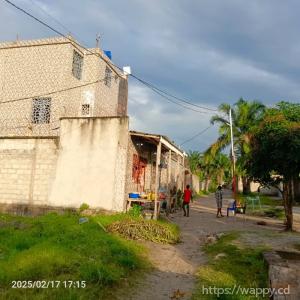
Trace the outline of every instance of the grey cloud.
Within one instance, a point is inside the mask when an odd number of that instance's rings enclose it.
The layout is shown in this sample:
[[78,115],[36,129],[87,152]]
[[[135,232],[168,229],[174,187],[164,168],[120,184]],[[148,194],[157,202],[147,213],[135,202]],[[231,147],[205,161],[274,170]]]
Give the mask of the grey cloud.
[[[300,42],[298,30],[300,23],[298,15],[300,2],[296,0],[283,1],[279,0],[254,0],[250,1],[238,0],[189,0],[185,1],[163,0],[122,0],[99,1],[94,0],[84,1],[45,1],[39,0],[39,4],[62,22],[88,46],[94,47],[96,33],[100,34],[102,48],[112,50],[114,62],[120,65],[130,65],[135,74],[179,96],[191,99],[200,104],[216,107],[223,101],[234,103],[241,96],[247,99],[258,99],[267,104],[273,104],[282,99],[299,101],[300,95],[298,84],[300,77]],[[167,134],[179,143],[200,131],[208,125],[210,116],[187,111],[169,103],[150,91],[139,86],[131,79],[129,111],[132,117],[131,123],[137,130],[154,131]],[[18,32],[22,38],[34,38],[50,36],[54,34],[18,12],[1,1],[0,6],[0,40],[14,39]],[[216,136],[216,130],[212,129],[185,147],[204,149]],[[15,0],[16,3],[28,9],[54,26],[60,27],[31,3],[37,0]]]

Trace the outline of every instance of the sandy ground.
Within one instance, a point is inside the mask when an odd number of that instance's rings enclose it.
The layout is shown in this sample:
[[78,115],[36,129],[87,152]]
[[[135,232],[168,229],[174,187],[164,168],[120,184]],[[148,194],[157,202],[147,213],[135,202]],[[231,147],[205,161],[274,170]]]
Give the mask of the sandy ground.
[[[206,257],[201,251],[201,247],[205,242],[206,236],[213,233],[232,231],[239,231],[243,232],[243,240],[250,245],[264,245],[274,249],[292,249],[295,243],[300,243],[300,235],[296,233],[289,234],[282,232],[283,228],[280,222],[273,222],[273,220],[267,220],[267,226],[261,226],[256,224],[257,218],[232,217],[216,218],[215,213],[215,201],[212,196],[195,200],[191,207],[190,217],[184,217],[181,211],[171,215],[170,220],[178,224],[181,230],[181,238],[182,242],[176,245],[162,245],[150,243],[144,243],[149,249],[150,259],[154,266],[154,270],[145,276],[137,285],[124,299],[139,300],[160,300],[171,299],[178,289],[182,297],[178,299],[190,299],[196,282],[195,274],[199,266],[206,263]],[[228,200],[224,199],[224,207]],[[227,194],[227,199],[231,196]]]

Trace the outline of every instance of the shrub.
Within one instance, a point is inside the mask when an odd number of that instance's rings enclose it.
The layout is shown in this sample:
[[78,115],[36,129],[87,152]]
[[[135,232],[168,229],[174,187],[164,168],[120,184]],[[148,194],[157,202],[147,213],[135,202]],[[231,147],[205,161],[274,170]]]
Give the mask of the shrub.
[[85,203],[82,203],[79,209],[80,212],[84,212],[82,211],[89,209],[89,205]]
[[135,204],[129,209],[128,214],[133,217],[140,217],[142,213],[142,207],[139,205]]

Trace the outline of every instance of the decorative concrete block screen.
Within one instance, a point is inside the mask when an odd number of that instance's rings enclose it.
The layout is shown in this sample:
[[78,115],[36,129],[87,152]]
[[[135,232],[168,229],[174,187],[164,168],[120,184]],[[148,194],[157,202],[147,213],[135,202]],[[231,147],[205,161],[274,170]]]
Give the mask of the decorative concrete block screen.
[[[65,38],[58,37],[46,39],[25,41],[18,41],[6,43],[0,43],[0,136],[58,136],[60,128],[59,117],[80,117],[125,116],[127,112],[127,78],[119,70],[113,70],[105,61],[109,61],[100,49],[89,49],[96,55],[92,54]],[[98,57],[103,57],[104,61]]]

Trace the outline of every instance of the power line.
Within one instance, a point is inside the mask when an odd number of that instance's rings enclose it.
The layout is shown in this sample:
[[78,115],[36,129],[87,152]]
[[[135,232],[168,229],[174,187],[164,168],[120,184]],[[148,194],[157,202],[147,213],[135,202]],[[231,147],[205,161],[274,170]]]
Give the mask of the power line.
[[218,109],[215,109],[202,106],[194,103],[189,100],[182,98],[179,97],[171,94],[171,93],[165,91],[157,87],[151,83],[145,81],[132,74],[131,76],[137,80],[145,85],[149,86],[147,87],[157,90],[154,92],[159,92],[171,97],[175,99],[190,105],[195,107],[207,110],[214,111],[218,111]]
[[211,125],[207,127],[206,128],[198,133],[192,137],[186,140],[182,143],[179,145],[181,146],[191,141],[201,135],[205,132],[210,128],[214,126],[212,125]]
[[50,95],[54,94],[71,90],[87,86],[101,82],[107,80],[107,78],[111,78],[113,77],[106,77],[106,78],[100,79],[92,82],[88,82],[88,83],[71,87],[54,91],[49,92],[37,95],[24,97],[0,102],[0,106],[2,104],[15,102],[32,99],[32,98],[36,98]]
[[179,106],[188,110],[193,111],[199,113],[206,114],[209,113],[205,111],[201,111],[190,107],[186,105],[174,100],[167,96],[163,94],[162,93],[155,90],[151,87],[148,87],[162,97],[164,99],[170,102]]
[[102,56],[97,53],[92,52],[91,50],[85,47],[73,39],[67,36],[51,26],[33,15],[22,8],[18,6],[12,2],[8,0],[2,0],[14,7],[18,10],[22,12],[28,16],[32,18],[36,21],[54,32],[70,41],[72,43],[85,50],[90,53],[90,54],[95,55],[98,57],[111,67],[115,74],[116,73],[120,78],[120,74],[117,73],[114,68],[116,68],[120,70],[122,73],[122,69],[116,65],[109,61],[105,60]]
[[[78,42],[65,35],[45,22],[36,17],[22,8],[18,6],[9,0],[3,0],[15,8],[33,19],[54,32],[63,37],[67,39],[71,42],[84,49],[88,52],[93,55],[95,55],[101,59],[112,68],[115,73],[120,77],[120,75],[116,72],[114,68],[115,68],[123,72],[123,69],[109,61],[105,60],[102,56],[97,53],[92,52],[91,50],[78,43]],[[141,83],[150,88],[156,93],[168,100],[169,102],[176,103],[170,99],[170,97],[176,99],[176,100],[192,106],[211,111],[217,111],[219,110],[210,108],[202,106],[201,106],[192,102],[174,95],[161,89],[150,83],[149,83],[133,74],[130,74],[130,76],[137,80]],[[188,109],[193,110],[193,109],[182,106]]]
[[40,10],[46,15],[52,19],[59,25],[66,30],[67,33],[71,32],[67,27],[53,16],[50,14],[44,9],[39,5],[38,4],[38,3],[33,0],[30,0],[30,2]]

